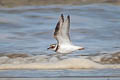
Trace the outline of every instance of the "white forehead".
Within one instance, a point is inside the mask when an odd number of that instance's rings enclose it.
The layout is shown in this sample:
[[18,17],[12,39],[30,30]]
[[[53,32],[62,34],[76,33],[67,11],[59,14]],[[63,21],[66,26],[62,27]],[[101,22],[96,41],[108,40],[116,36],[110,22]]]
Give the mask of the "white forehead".
[[56,46],[56,44],[52,44],[49,46]]

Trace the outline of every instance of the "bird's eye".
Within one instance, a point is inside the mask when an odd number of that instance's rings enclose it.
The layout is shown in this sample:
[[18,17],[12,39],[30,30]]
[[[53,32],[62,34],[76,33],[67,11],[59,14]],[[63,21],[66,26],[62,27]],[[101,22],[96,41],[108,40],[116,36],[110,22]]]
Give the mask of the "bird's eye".
[[51,48],[54,48],[56,46],[51,46]]

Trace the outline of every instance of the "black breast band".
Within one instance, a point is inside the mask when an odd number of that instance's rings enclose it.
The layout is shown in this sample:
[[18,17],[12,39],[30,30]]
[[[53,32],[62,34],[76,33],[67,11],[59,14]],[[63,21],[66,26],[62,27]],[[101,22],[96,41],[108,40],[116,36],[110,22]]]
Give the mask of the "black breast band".
[[56,53],[59,48],[59,46],[58,44],[55,51]]

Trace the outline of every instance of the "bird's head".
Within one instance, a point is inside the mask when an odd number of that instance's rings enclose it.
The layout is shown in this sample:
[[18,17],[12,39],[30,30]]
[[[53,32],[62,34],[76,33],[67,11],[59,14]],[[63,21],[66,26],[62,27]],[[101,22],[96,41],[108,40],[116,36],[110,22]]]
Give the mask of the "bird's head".
[[49,48],[46,49],[50,50],[54,50],[55,51],[57,47],[57,44],[51,44]]

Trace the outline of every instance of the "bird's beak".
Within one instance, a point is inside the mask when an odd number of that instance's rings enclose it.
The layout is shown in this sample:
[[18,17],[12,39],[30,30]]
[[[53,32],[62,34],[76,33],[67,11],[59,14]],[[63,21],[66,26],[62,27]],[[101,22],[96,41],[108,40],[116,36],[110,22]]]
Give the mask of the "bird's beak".
[[79,50],[83,50],[86,49],[82,47],[80,48],[79,49]]
[[51,49],[49,48],[51,47],[47,48],[47,50]]

